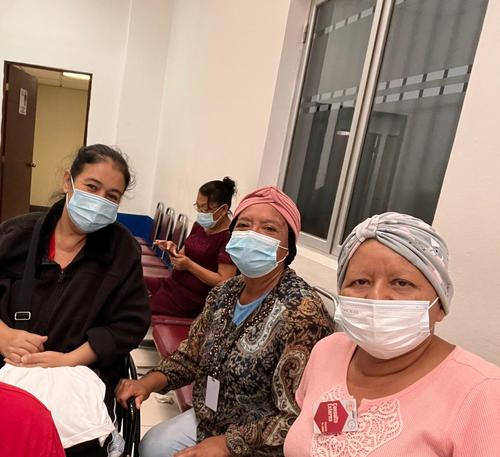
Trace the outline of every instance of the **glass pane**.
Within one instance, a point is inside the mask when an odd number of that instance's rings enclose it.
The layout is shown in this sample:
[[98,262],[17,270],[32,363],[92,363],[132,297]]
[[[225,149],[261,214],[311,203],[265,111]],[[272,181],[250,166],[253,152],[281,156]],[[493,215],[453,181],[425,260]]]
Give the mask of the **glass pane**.
[[487,0],[396,0],[374,102],[360,160],[344,236],[348,234],[357,223],[372,215],[387,211],[395,211],[409,213],[432,223],[455,134],[487,5]]
[[327,238],[333,208],[352,119],[373,18],[375,0],[331,0],[323,3],[317,8],[313,39],[307,64],[297,120],[295,127],[284,187],[285,192],[295,200],[301,212],[303,231],[321,238]]

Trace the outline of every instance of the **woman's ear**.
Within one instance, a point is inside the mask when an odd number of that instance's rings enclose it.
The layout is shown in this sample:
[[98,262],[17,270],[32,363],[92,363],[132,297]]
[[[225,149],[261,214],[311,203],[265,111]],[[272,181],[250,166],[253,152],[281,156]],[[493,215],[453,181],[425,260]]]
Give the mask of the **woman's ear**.
[[429,315],[431,327],[434,329],[435,324],[442,321],[446,315],[440,301],[438,300],[434,306],[432,308]]
[[63,190],[65,194],[66,194],[72,191],[73,189],[72,183],[71,180],[71,175],[69,170],[67,170],[64,172],[63,181]]
[[218,208],[217,209],[214,213],[215,214],[221,215],[221,217],[229,211],[229,207],[227,204],[223,204]]
[[440,301],[438,299],[437,305],[438,303],[439,307],[437,311],[436,320],[436,322],[441,322],[444,318],[446,314],[442,306]]

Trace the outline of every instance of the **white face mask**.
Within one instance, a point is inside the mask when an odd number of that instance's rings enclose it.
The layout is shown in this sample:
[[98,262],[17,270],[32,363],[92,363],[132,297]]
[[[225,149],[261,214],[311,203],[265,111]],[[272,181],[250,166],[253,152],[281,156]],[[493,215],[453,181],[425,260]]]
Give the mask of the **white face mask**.
[[381,359],[391,359],[407,353],[419,345],[431,334],[429,322],[429,310],[438,301],[438,296],[430,305],[429,301],[400,300],[377,300],[339,296],[340,302],[335,315],[335,321],[341,324],[345,333],[358,345],[374,357]]

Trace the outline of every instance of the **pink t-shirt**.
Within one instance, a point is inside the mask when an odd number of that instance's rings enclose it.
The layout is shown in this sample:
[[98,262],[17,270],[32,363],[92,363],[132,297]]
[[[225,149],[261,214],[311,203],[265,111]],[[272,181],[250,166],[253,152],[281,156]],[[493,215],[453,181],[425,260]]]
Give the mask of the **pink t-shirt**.
[[316,434],[313,430],[313,408],[318,402],[351,398],[347,390],[346,379],[347,369],[356,346],[344,333],[336,333],[316,343],[295,396],[301,412],[285,439],[284,449],[286,457],[320,456],[325,457],[491,457],[500,456],[500,368],[460,348],[456,348],[441,364],[414,384],[393,395],[373,400],[363,399],[358,407],[358,431],[333,435]]

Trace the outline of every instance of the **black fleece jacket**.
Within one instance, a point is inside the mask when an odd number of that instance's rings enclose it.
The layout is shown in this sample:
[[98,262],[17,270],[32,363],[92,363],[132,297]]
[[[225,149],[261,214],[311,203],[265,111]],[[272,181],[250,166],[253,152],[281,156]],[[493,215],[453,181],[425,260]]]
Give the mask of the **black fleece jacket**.
[[10,327],[14,327],[12,306],[15,297],[19,292],[30,241],[35,223],[40,217],[44,217],[37,254],[37,265],[31,307],[32,316],[27,331],[49,336],[44,349],[68,353],[88,341],[99,358],[93,367],[110,388],[122,374],[124,356],[139,344],[148,329],[150,318],[150,310],[147,293],[143,280],[139,245],[124,226],[116,223],[88,235],[85,245],[73,261],[62,271],[58,264],[48,260],[48,250],[50,237],[62,213],[65,200],[61,200],[52,207],[47,214],[33,213],[10,219],[0,225],[0,319]]

